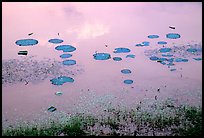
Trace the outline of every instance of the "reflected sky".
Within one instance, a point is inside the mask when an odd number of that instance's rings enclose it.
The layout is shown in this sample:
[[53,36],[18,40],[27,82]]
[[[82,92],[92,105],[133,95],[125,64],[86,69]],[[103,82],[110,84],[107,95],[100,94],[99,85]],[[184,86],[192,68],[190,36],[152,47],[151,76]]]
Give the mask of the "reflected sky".
[[[12,59],[25,60],[23,56],[18,55],[18,51],[28,51],[27,56],[34,56],[36,60],[43,60],[47,58],[61,62],[67,58],[76,61],[76,65],[66,66],[67,70],[78,66],[83,67],[84,72],[70,76],[74,78],[74,83],[66,83],[59,87],[51,84],[49,79],[37,85],[30,83],[26,85],[22,83],[9,86],[3,86],[3,91],[2,95],[3,101],[3,116],[11,120],[19,117],[28,118],[36,113],[44,112],[52,105],[58,109],[55,111],[65,111],[70,112],[71,108],[84,103],[77,104],[81,95],[90,95],[91,92],[96,93],[98,97],[108,94],[114,97],[119,101],[123,101],[128,104],[143,99],[152,99],[157,93],[157,89],[161,88],[160,97],[176,97],[178,101],[186,102],[187,101],[196,104],[200,104],[198,99],[194,94],[200,94],[202,87],[202,64],[199,57],[191,57],[187,63],[180,62],[172,68],[167,67],[154,61],[159,57],[152,56],[151,59],[145,55],[144,51],[155,49],[160,49],[164,47],[171,48],[175,46],[200,43],[202,47],[202,2],[165,2],[161,3],[157,2],[135,2],[127,3],[117,2],[111,3],[99,2],[95,3],[71,2],[48,2],[50,3],[42,2],[2,2],[2,60]],[[16,45],[16,41],[22,39],[33,39],[38,40],[38,44],[30,47]],[[109,53],[111,58],[119,57],[123,60],[95,60],[93,55],[99,53]],[[61,50],[54,49],[60,45],[69,45],[75,48],[71,53]],[[127,53],[114,53],[115,48],[127,48],[131,50]],[[170,33],[175,33],[182,36],[177,39],[170,39],[165,36]],[[166,58],[172,58],[171,54],[165,52],[160,54]],[[132,72],[128,74],[120,73],[122,69],[128,69]],[[160,38],[151,39],[147,36],[157,34]],[[59,44],[55,44],[59,42],[50,43],[51,38],[53,40],[64,40]],[[54,94],[58,91],[64,94],[58,97]],[[62,54],[70,54],[73,56],[68,57]],[[170,26],[176,27],[174,29],[168,28]],[[125,58],[128,56],[133,58]],[[193,93],[195,97],[192,98]]]

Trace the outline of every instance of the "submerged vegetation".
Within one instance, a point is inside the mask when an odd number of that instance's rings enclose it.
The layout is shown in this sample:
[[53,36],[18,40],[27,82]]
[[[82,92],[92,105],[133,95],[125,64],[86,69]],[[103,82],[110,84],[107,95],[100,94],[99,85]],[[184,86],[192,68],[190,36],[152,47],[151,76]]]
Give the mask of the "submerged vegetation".
[[109,108],[104,110],[103,114],[99,116],[95,116],[90,114],[78,113],[68,116],[62,121],[51,120],[45,124],[31,125],[21,125],[20,127],[12,128],[7,128],[2,130],[2,135],[5,136],[198,136],[202,135],[202,111],[201,107],[177,106],[170,102],[167,101],[161,104],[152,104],[150,109],[146,110],[142,104],[138,104],[135,108],[129,109]]

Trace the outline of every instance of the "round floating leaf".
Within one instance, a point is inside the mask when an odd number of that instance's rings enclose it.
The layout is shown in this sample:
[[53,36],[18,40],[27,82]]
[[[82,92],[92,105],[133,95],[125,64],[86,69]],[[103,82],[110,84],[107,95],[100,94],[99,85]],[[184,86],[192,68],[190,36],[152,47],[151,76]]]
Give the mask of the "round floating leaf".
[[194,53],[192,52],[197,52],[197,49],[195,48],[189,48],[185,51],[191,52]]
[[124,69],[120,71],[124,74],[128,74],[131,73],[131,70],[127,69]]
[[154,60],[159,60],[159,58],[155,56],[151,56],[153,57],[150,57],[150,60],[156,61]]
[[150,35],[147,37],[151,39],[158,38],[160,37],[157,35]]
[[121,61],[123,59],[120,57],[113,57],[113,60],[116,61]]
[[106,53],[96,53],[93,55],[95,60],[107,60],[111,58],[110,54]]
[[64,60],[63,63],[63,65],[67,65],[70,66],[71,65],[75,65],[76,64],[76,60]]
[[162,53],[164,53],[169,52],[173,49],[169,48],[162,48],[158,51]]
[[56,44],[61,43],[64,41],[60,39],[50,39],[48,42]]
[[124,80],[124,83],[127,84],[132,84],[133,82],[133,80],[131,80],[127,79],[129,80]]
[[158,44],[164,45],[168,43],[164,41],[160,41],[159,40]]
[[175,62],[188,62],[188,59],[178,58],[177,59],[176,57]]
[[22,40],[17,40],[16,43],[17,45],[22,46],[30,46],[38,44],[38,41],[34,39],[20,39]]
[[198,61],[203,59],[201,58],[193,58],[193,59]]
[[166,34],[166,37],[170,39],[176,39],[181,37],[180,34],[174,33],[168,33],[170,34]]
[[167,57],[172,57],[174,55],[170,54],[165,54],[167,55],[163,54],[162,55],[162,56]]
[[130,52],[130,49],[126,48],[115,48],[114,54],[115,53],[126,53]]
[[72,52],[76,50],[76,48],[70,45],[60,45],[54,48],[57,50],[62,50],[64,52]]
[[135,55],[131,54],[130,54],[125,57],[127,58],[135,58]]
[[60,76],[60,77],[52,79],[53,80],[49,80],[51,81],[53,85],[62,85],[67,82],[72,82],[70,83],[74,82],[74,79],[70,77],[62,76]]
[[59,56],[62,58],[68,58],[72,57],[72,54],[63,54]]

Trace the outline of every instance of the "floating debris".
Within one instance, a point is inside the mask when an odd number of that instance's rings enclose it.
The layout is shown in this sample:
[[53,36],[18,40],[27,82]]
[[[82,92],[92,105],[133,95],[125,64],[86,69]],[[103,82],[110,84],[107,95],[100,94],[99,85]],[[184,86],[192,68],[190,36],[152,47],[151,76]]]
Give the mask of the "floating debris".
[[34,33],[30,33],[28,34],[29,36],[33,34]]
[[20,51],[19,50],[18,55],[27,55],[28,53],[28,51]]
[[131,54],[130,54],[125,57],[127,58],[135,58],[135,55]]
[[197,61],[202,60],[202,58],[192,58]]
[[60,45],[54,48],[57,50],[62,50],[64,52],[72,52],[76,50],[76,48],[70,45]]
[[159,58],[155,56],[153,56],[149,58],[151,60],[156,61],[154,60],[159,60]]
[[50,39],[48,42],[56,44],[61,43],[64,41],[60,39]]
[[176,39],[181,37],[180,34],[174,33],[168,33],[170,34],[166,34],[166,37],[170,39]]
[[160,41],[156,43],[159,43],[157,44],[164,45],[168,43],[164,41]]
[[131,80],[127,79],[129,80],[124,80],[124,83],[127,84],[132,84],[133,82],[133,80]]
[[160,88],[158,88],[157,91],[160,92]]
[[52,106],[48,108],[49,113],[50,112],[53,112],[57,110],[54,106]]
[[59,56],[62,58],[68,58],[72,57],[72,54],[63,54]]
[[38,44],[38,41],[34,39],[20,39],[22,40],[17,40],[16,43],[17,45],[22,46],[30,46]]
[[76,60],[64,60],[63,63],[63,65],[67,65],[70,66],[71,65],[75,65],[76,64]]
[[123,59],[120,57],[113,57],[113,60],[116,61],[121,61]]
[[62,92],[56,92],[55,95],[59,96],[63,94]]
[[105,45],[105,47],[108,47],[108,45]]
[[130,49],[126,48],[115,48],[114,54],[115,53],[126,53],[130,52]]
[[124,69],[120,71],[124,74],[128,74],[131,73],[131,70],[127,69]]
[[171,29],[175,29],[175,27],[171,26],[168,27]]
[[96,53],[93,55],[95,60],[107,60],[111,58],[110,54],[106,53]]
[[160,51],[158,52],[164,53],[169,52],[173,49],[169,48],[162,48],[158,50]]
[[151,39],[158,38],[160,37],[157,35],[150,35],[147,37]]
[[170,69],[170,71],[176,71],[176,69]]
[[74,79],[70,77],[62,76],[60,76],[60,77],[49,80],[51,81],[53,85],[62,85],[67,82],[69,82],[73,83],[74,81]]

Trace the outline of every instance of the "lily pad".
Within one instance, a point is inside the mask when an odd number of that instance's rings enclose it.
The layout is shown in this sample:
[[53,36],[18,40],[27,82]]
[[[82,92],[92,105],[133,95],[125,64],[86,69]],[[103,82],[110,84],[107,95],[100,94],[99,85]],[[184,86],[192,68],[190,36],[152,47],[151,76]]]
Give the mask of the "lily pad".
[[107,60],[111,58],[110,54],[106,53],[96,53],[93,55],[95,60]]
[[164,53],[169,52],[173,49],[169,48],[162,48],[158,50],[160,51],[158,52]]
[[135,58],[135,55],[131,54],[130,54],[125,57],[127,58]]
[[64,41],[60,39],[50,39],[48,42],[56,44],[61,43]]
[[68,65],[66,66],[75,65],[76,64],[76,60],[64,60],[63,63],[63,65]]
[[166,37],[170,39],[177,39],[181,37],[180,34],[174,33],[168,33],[170,34],[166,34]]
[[113,60],[116,61],[121,61],[123,59],[120,57],[113,57]]
[[147,37],[151,39],[158,38],[160,37],[157,35],[150,35]]
[[201,58],[193,58],[193,59],[198,61],[203,59]]
[[57,50],[62,50],[64,52],[72,52],[76,50],[76,48],[70,45],[60,45],[54,48]]
[[22,40],[17,40],[16,43],[17,45],[22,46],[30,46],[38,44],[38,41],[34,39],[20,39]]
[[51,81],[53,85],[62,85],[67,82],[73,83],[74,81],[74,79],[70,77],[62,76],[60,76],[60,77],[49,80]]
[[130,52],[130,49],[126,48],[115,48],[114,54],[115,53],[126,53]]
[[159,58],[155,56],[151,56],[153,57],[150,57],[150,60],[156,61],[154,60],[159,60]]
[[124,74],[130,74],[131,72],[132,71],[128,69],[124,69],[120,71]]
[[62,58],[68,58],[72,57],[72,54],[63,54],[59,56]]
[[189,48],[185,51],[191,52],[194,53],[192,52],[197,52],[197,49],[193,48]]
[[133,82],[133,80],[131,80],[127,79],[129,80],[124,80],[124,83],[127,84],[132,84]]
[[156,43],[159,43],[157,44],[164,45],[168,43],[164,41],[160,41]]

